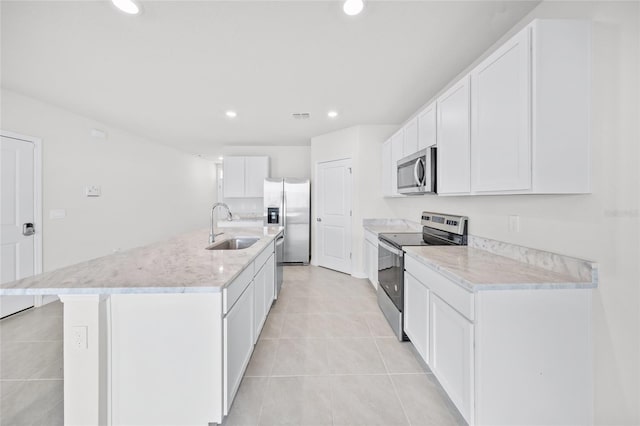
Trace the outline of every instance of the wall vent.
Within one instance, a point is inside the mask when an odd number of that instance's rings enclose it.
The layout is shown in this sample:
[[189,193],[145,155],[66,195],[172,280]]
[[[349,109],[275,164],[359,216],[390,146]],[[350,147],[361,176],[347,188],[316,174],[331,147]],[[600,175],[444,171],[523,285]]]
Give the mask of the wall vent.
[[310,117],[310,113],[294,113],[293,112],[292,117],[297,120],[302,120],[309,119]]

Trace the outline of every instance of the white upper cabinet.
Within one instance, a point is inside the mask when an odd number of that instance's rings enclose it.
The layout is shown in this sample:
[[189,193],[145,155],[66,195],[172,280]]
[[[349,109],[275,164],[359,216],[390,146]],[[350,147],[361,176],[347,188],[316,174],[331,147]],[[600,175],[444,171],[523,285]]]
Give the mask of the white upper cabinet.
[[454,85],[437,100],[437,187],[438,194],[444,194],[461,195],[470,193],[470,101],[469,78],[468,75]]
[[531,25],[532,47],[532,117],[533,121],[532,144],[532,193],[591,193],[590,177],[591,173],[590,132],[591,78],[591,25],[590,21],[574,20],[535,20]]
[[404,127],[403,153],[401,158],[407,156],[411,155],[419,150],[418,145],[418,121],[417,116],[407,123]]
[[264,179],[269,177],[269,156],[248,157],[231,156],[225,157],[223,167],[224,173],[223,186],[224,198],[258,198],[263,197]]
[[446,195],[589,193],[591,189],[590,109],[591,25],[588,21],[560,19],[537,19],[506,42],[460,80],[453,83],[445,93],[410,120],[392,139],[393,192],[397,196],[395,170],[398,159],[433,145],[437,145],[437,194]]
[[530,113],[531,107],[530,77],[531,73],[530,48],[530,29],[526,28],[502,46],[471,72],[471,117],[472,121],[471,142],[471,192],[516,190],[529,190],[531,186],[531,150]]
[[397,162],[404,157],[404,130],[402,129],[391,137],[391,195],[394,196],[399,195],[397,189]]
[[245,192],[244,185],[245,180],[244,176],[245,172],[244,157],[225,157],[223,165],[223,185],[224,197],[230,198],[235,197],[244,197]]
[[264,193],[264,179],[269,177],[269,157],[262,156],[260,157],[245,157],[245,197],[253,197],[251,198],[263,197]]
[[383,197],[389,197],[394,195],[394,189],[392,185],[393,175],[394,169],[396,169],[392,167],[392,151],[391,138],[382,144],[382,181]]
[[417,120],[418,124],[418,151],[436,145],[436,103],[434,102],[427,107],[423,111],[419,113]]

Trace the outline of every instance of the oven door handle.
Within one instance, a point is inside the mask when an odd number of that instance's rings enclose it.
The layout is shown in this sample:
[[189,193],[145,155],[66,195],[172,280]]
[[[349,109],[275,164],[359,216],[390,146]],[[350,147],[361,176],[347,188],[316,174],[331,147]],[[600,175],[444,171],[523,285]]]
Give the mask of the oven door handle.
[[386,243],[381,240],[379,240],[379,246],[390,252],[395,255],[401,257],[403,257],[404,253],[403,251],[396,248]]

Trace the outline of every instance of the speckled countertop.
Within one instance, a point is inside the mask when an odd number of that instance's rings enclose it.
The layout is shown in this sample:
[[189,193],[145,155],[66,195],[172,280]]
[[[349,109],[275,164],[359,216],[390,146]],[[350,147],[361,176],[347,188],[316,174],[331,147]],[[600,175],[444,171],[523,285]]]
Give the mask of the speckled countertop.
[[550,270],[489,252],[481,249],[465,246],[420,246],[418,247],[402,247],[408,256],[435,270],[466,289],[471,291],[505,289],[530,289],[593,288],[597,287],[597,274],[593,273],[591,281],[565,273]]
[[282,228],[276,227],[227,229],[217,240],[229,239],[233,236],[259,236],[259,240],[249,248],[240,250],[205,250],[208,245],[208,228],[178,236],[168,240],[98,258],[20,280],[0,285],[0,295],[92,294],[141,293],[161,293],[218,292],[227,285],[281,232]]

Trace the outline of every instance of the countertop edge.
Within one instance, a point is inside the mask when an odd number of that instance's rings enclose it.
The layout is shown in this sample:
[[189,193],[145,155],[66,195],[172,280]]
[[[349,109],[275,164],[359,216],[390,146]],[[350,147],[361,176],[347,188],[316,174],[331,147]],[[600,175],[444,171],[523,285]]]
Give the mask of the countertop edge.
[[547,283],[543,282],[539,283],[511,283],[505,284],[477,283],[473,283],[461,277],[455,273],[443,267],[423,256],[419,254],[405,251],[407,255],[426,266],[436,271],[467,291],[473,292],[489,290],[519,290],[542,289],[590,289],[597,288],[597,266],[594,264],[594,280],[590,282],[577,282]]
[[[248,265],[255,261],[258,256],[284,232],[281,229],[273,234],[262,236],[264,246],[257,250],[253,256],[249,257],[241,267],[222,284],[218,285],[208,284],[206,281],[199,284],[167,286],[125,287],[121,286],[111,287],[107,286],[99,287],[36,287],[14,288],[0,288],[0,296],[31,296],[54,295],[89,295],[102,294],[106,295],[121,294],[172,294],[195,293],[220,293],[226,288],[246,269]],[[55,270],[36,275],[45,275],[57,271]],[[242,232],[241,228],[235,228],[233,232]],[[78,263],[80,264],[90,262],[94,259]],[[174,238],[167,240],[170,241]]]

